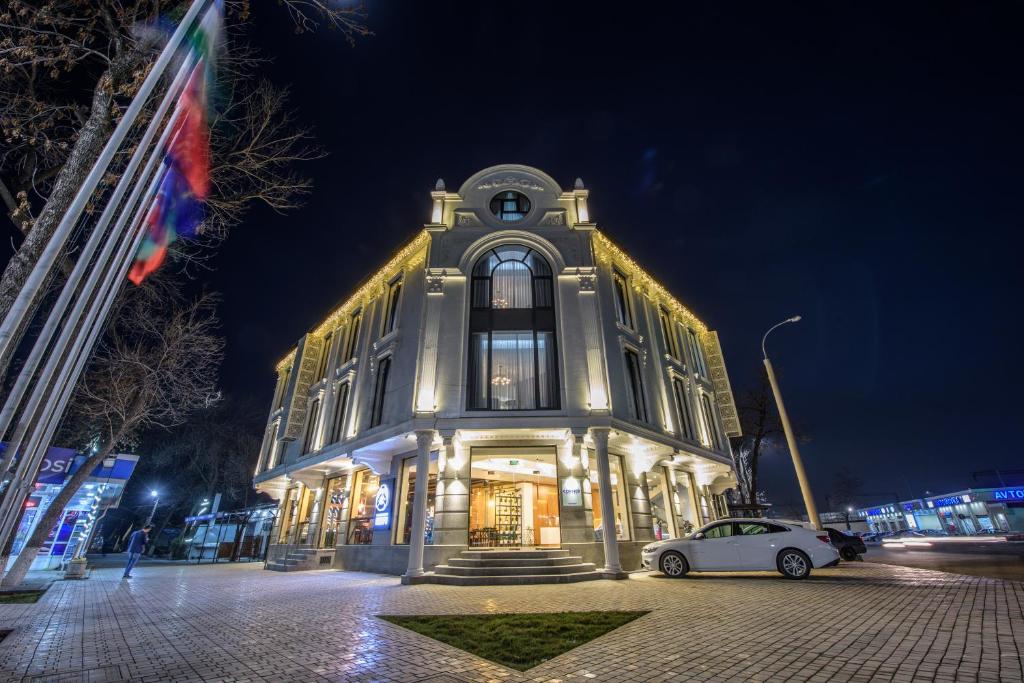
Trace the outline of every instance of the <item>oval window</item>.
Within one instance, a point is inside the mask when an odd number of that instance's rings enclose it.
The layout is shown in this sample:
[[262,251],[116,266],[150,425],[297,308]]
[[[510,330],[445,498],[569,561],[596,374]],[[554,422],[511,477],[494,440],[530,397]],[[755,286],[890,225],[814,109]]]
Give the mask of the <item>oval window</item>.
[[531,205],[529,199],[523,194],[519,192],[510,190],[495,195],[490,202],[490,209],[494,215],[504,222],[518,222],[524,219],[530,209]]

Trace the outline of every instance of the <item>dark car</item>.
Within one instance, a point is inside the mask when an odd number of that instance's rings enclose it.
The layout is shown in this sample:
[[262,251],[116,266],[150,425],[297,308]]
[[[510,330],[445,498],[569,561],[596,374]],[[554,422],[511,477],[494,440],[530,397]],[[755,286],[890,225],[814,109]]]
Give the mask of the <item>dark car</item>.
[[848,561],[854,561],[858,555],[866,553],[866,545],[861,538],[857,536],[844,534],[836,529],[826,527],[824,530],[828,533],[830,542],[839,552],[842,559]]

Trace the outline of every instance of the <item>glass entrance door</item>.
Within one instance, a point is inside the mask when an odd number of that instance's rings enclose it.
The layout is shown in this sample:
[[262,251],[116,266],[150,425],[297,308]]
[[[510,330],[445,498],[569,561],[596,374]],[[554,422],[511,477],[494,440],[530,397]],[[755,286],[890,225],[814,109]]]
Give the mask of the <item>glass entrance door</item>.
[[326,489],[327,493],[324,508],[320,548],[331,548],[341,543],[344,535],[342,525],[347,516],[349,498],[347,488],[348,474],[328,480]]
[[475,547],[559,547],[560,543],[557,474],[554,448],[542,449],[472,448],[471,468],[469,545]]

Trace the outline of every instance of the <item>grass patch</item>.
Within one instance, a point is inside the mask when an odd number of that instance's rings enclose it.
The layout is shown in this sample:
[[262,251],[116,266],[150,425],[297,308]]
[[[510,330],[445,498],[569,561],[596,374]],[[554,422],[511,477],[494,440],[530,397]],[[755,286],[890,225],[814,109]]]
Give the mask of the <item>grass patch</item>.
[[520,671],[529,669],[611,631],[644,615],[647,611],[593,611],[588,612],[534,613],[467,615],[377,615],[382,619],[489,660]]
[[21,604],[34,603],[38,601],[45,591],[37,590],[28,591],[6,592],[0,593],[0,604]]

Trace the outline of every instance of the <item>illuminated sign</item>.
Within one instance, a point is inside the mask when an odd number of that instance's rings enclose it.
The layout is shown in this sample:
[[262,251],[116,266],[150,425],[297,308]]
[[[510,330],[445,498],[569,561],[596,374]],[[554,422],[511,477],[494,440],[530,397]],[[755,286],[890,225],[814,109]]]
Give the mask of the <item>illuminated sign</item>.
[[1024,488],[1008,488],[994,491],[994,495],[993,497],[995,501],[1024,501]]
[[561,494],[561,505],[564,507],[581,507],[583,504],[583,496],[582,485],[580,481],[574,477],[566,477],[562,479]]
[[[38,471],[35,483],[42,484],[63,484],[67,476],[71,472],[77,453],[72,449],[56,447],[50,447],[46,453]],[[0,443],[0,457],[6,452],[7,443]]]
[[392,503],[392,492],[394,481],[394,477],[386,480],[382,479],[374,499],[374,506],[373,525],[374,529],[386,529],[390,528]]
[[964,503],[970,502],[971,499],[969,495],[966,494],[962,495],[958,495],[934,499],[934,505],[939,507],[948,506],[952,506]]

